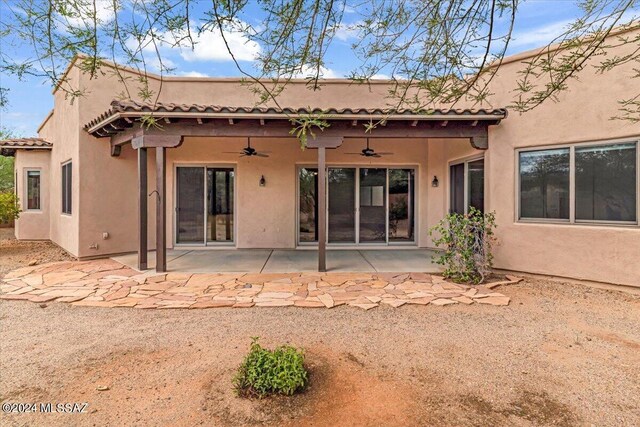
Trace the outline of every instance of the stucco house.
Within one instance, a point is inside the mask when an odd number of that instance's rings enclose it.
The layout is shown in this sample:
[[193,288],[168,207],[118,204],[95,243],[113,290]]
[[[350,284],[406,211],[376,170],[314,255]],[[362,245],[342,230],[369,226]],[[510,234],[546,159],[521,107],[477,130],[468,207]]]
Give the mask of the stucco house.
[[[151,89],[160,95],[156,103],[114,100],[122,92],[121,81],[108,71],[91,80],[72,62],[65,78],[82,89],[86,94],[70,103],[61,90],[54,90],[55,106],[34,137],[0,142],[3,153],[16,155],[16,184],[23,211],[15,226],[17,239],[49,239],[80,259],[139,251],[139,268],[147,267],[147,248],[157,248],[157,270],[166,270],[166,249],[184,247],[208,249],[277,248],[300,249],[319,248],[319,269],[324,269],[324,248],[412,249],[433,247],[428,232],[448,211],[465,212],[472,206],[496,213],[498,246],[495,251],[495,268],[640,287],[640,123],[610,119],[619,109],[618,101],[636,93],[640,80],[634,78],[633,64],[625,64],[601,75],[589,64],[558,98],[524,114],[508,112],[519,71],[535,51],[506,58],[492,83],[490,103],[474,107],[438,108],[428,115],[387,108],[388,81],[359,84],[337,79],[325,80],[320,91],[308,91],[303,80],[290,83],[279,98],[279,105],[256,106],[256,96],[239,79],[148,76]],[[310,140],[305,151],[290,133],[292,118],[310,111],[324,111],[331,126]],[[162,127],[140,127],[140,118],[152,114]],[[367,134],[364,123],[381,118],[385,122]],[[119,67],[119,74],[135,79],[137,71]],[[634,47],[629,45],[618,47],[617,56]]]

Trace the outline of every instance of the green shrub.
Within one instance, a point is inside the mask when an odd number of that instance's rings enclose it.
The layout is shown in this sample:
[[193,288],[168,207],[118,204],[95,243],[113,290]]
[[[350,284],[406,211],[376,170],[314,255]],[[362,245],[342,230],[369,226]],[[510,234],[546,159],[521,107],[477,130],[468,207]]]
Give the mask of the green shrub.
[[495,212],[484,214],[471,206],[469,213],[464,215],[451,213],[435,226],[428,231],[431,236],[438,235],[432,240],[436,245],[443,248],[443,252],[435,259],[436,263],[445,266],[444,276],[456,282],[478,284],[482,283],[489,274],[491,270],[493,258],[492,252],[492,243],[494,242]]
[[6,223],[10,221],[19,217],[20,210],[19,206],[18,199],[12,191],[5,192],[0,192],[0,223]]
[[258,337],[253,337],[249,353],[238,369],[233,381],[236,392],[243,397],[255,396],[261,398],[271,394],[291,395],[307,386],[307,372],[304,366],[304,355],[303,351],[290,346],[281,346],[273,350],[262,348],[258,342]]

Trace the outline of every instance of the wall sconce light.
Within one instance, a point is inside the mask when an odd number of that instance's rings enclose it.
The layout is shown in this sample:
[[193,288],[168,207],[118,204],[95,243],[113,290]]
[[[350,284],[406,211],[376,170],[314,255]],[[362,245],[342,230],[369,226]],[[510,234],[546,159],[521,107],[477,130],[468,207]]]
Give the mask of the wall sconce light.
[[433,188],[434,187],[438,187],[439,185],[439,181],[437,177],[438,176],[434,176],[431,184]]
[[262,175],[260,179],[259,184],[261,187],[265,187],[266,183],[266,181],[264,175]]

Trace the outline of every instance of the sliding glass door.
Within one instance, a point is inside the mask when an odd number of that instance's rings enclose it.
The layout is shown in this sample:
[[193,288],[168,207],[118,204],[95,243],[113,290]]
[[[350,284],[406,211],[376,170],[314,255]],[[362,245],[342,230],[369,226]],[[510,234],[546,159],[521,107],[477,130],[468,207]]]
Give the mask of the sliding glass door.
[[387,173],[387,169],[375,168],[360,168],[360,184],[359,189],[360,193],[359,228],[359,241],[362,243],[386,243],[387,237],[387,193],[386,189]]
[[[414,242],[414,229],[416,202],[415,179],[415,170],[407,168],[328,167],[327,172],[327,241],[331,244],[398,244]],[[317,229],[318,224],[317,197],[318,191],[317,168],[301,167],[299,171],[298,214],[298,242],[302,244],[316,242],[318,238]]]
[[355,206],[356,191],[355,189],[356,177],[356,168],[329,168],[327,173],[328,189],[328,243],[356,243],[356,238],[355,227],[356,223]]
[[230,243],[234,241],[234,187],[235,173],[233,168],[201,167],[186,166],[176,168],[176,244],[199,244]]
[[176,220],[177,224],[176,229],[176,235],[177,243],[203,243],[204,239],[204,191],[205,186],[204,175],[205,168],[181,167],[177,167],[177,179]]

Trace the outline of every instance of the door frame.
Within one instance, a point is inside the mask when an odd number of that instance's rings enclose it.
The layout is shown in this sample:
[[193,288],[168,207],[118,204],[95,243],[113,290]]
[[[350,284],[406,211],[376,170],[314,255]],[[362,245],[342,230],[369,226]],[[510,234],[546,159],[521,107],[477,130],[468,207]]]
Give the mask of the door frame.
[[[326,242],[328,248],[347,249],[413,247],[418,247],[419,214],[419,180],[420,166],[416,164],[379,164],[327,163],[326,168],[355,168],[355,198],[354,202],[355,222],[355,242]],[[385,194],[386,204],[386,242],[360,242],[360,211],[359,207],[360,195],[360,172],[362,168],[367,169],[412,169],[414,173],[414,201],[413,205],[414,237],[412,241],[403,242],[401,241],[389,242],[389,172],[386,173],[386,190]],[[317,164],[305,162],[296,164],[295,173],[295,207],[296,211],[295,220],[295,248],[300,249],[306,249],[316,247],[318,242],[301,242],[299,233],[300,207],[300,190],[299,173],[302,168],[317,168]],[[328,178],[324,188],[327,195],[326,210],[326,228],[328,241],[329,217]]]
[[[179,162],[173,164],[173,199],[172,214],[173,243],[174,247],[185,248],[210,248],[223,247],[228,248],[237,246],[237,231],[238,203],[237,198],[237,163],[199,163]],[[204,206],[205,210],[204,221],[204,231],[202,243],[188,242],[190,243],[179,243],[177,240],[178,214],[177,216],[178,193],[178,186],[177,181],[178,179],[177,168],[186,168],[188,167],[205,169],[204,178],[204,192],[203,196],[205,201]],[[206,238],[206,233],[207,217],[206,213],[207,205],[206,201],[207,199],[207,176],[206,169],[209,168],[233,169],[234,176],[233,185],[233,238],[231,241],[217,242],[208,242]]]

